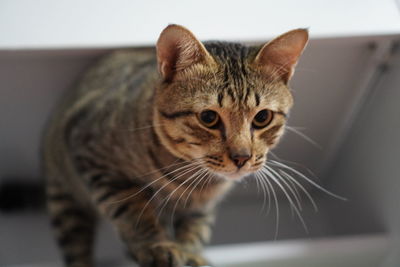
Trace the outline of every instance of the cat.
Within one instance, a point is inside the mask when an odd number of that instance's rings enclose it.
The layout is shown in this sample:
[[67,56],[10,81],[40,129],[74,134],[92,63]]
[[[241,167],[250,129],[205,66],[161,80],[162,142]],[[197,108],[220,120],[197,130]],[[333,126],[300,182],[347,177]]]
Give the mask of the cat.
[[142,267],[165,267],[200,266],[210,264],[202,255],[202,249],[210,238],[216,205],[238,180],[260,170],[266,161],[268,152],[277,144],[282,134],[293,100],[288,84],[298,60],[308,41],[308,31],[304,29],[292,30],[261,46],[249,46],[227,42],[201,42],[187,29],[178,25],[170,25],[161,32],[155,50],[124,49],[107,55],[85,73],[76,87],[68,92],[52,115],[44,137],[43,153],[48,209],[65,265],[69,267],[93,267],[93,245],[97,218],[104,217],[113,224],[134,260]]

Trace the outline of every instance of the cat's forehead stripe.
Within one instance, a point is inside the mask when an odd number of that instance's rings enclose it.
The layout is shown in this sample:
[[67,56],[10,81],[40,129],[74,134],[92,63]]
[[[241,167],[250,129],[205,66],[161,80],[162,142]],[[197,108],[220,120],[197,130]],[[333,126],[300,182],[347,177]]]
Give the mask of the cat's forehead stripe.
[[221,91],[218,95],[218,102],[220,107],[223,107],[223,98],[224,96],[222,92]]
[[260,104],[260,95],[257,93],[255,93],[254,96],[255,96],[255,100],[256,106],[259,106]]
[[250,50],[248,47],[235,43],[213,42],[206,42],[205,46],[212,56],[221,63],[223,74],[223,81],[220,90],[224,92],[224,94],[218,94],[218,103],[223,103],[222,98],[227,94],[231,98],[232,102],[247,102],[251,90],[247,81],[247,76],[248,72],[247,67],[247,62]]

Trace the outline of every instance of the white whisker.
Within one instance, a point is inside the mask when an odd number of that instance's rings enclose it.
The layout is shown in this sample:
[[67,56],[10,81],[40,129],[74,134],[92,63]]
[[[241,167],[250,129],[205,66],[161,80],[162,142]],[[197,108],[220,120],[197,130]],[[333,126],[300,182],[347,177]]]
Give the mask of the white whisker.
[[263,178],[263,182],[264,180],[269,186],[271,190],[273,198],[275,203],[276,213],[276,219],[275,234],[274,239],[276,240],[278,235],[279,229],[279,208],[277,196],[275,191],[271,183],[268,178],[268,175],[262,171],[262,168],[259,176]]
[[257,190],[257,194],[259,194],[261,190],[260,187],[259,180],[257,176],[257,172],[255,172],[254,176],[255,178]]
[[[183,207],[186,207],[187,205],[188,200],[196,187],[198,186],[201,181],[203,181],[203,179],[209,176],[209,171],[206,169],[205,168],[205,172],[195,180],[198,180],[196,184],[194,184],[192,188],[189,192],[184,202]],[[190,186],[191,185],[187,186],[190,187]]]
[[310,179],[300,172],[280,162],[272,160],[269,162],[277,166],[288,170],[296,174],[300,177],[302,178],[309,183],[325,193],[329,195],[338,199],[346,201],[347,199],[331,192],[319,185]]
[[302,200],[302,197],[296,185],[292,180],[287,178],[286,176],[282,175],[281,170],[282,169],[278,169],[278,172],[282,178],[282,179],[286,179],[286,180],[290,185],[294,191],[294,192],[296,195],[298,199]]
[[291,181],[297,185],[305,194],[308,198],[312,204],[316,213],[318,210],[318,208],[314,200],[307,190],[304,188],[305,187],[290,175],[284,171],[280,169],[279,172],[284,176],[290,181]]
[[209,173],[208,177],[205,182],[204,181],[201,187],[199,192],[200,192],[201,195],[202,191],[207,183],[207,186],[214,177],[213,174],[209,171],[207,172]]
[[189,162],[184,161],[182,162],[177,162],[181,159],[178,159],[176,160],[171,164],[167,166],[157,169],[153,170],[142,175],[137,177],[138,178],[140,178],[145,177],[158,172],[162,170],[163,170],[173,167],[181,165],[191,163]]
[[265,181],[264,182],[262,177],[260,177],[260,173],[256,172],[256,176],[257,180],[259,180],[263,193],[263,201],[262,210],[266,209],[265,208],[266,202],[266,198],[268,195],[268,202],[267,215],[270,213],[271,209],[271,197],[270,190],[267,183]]
[[265,165],[264,167],[268,169],[269,171],[273,173],[275,178],[278,180],[282,181],[283,184],[287,187],[294,197],[297,203],[298,207],[298,208],[301,212],[302,208],[302,207],[300,199],[296,194],[294,190],[292,188],[281,176],[281,175],[272,168],[269,166]]
[[281,158],[271,151],[272,152],[268,152],[273,156],[274,156],[276,160],[283,164],[285,163],[289,163],[304,170],[305,171],[314,178],[314,179],[319,180],[319,179],[315,173],[304,165],[293,161],[287,160],[285,160]]
[[286,124],[285,128],[290,131],[291,131],[301,137],[305,140],[309,142],[311,144],[315,146],[316,148],[321,149],[322,149],[321,145],[320,145],[315,141],[306,135],[295,128],[291,127],[287,125]]
[[208,188],[211,182],[215,177],[213,173],[210,177],[211,178],[207,180],[206,184],[205,189],[209,189]]
[[166,199],[163,200],[164,202],[163,206],[159,212],[159,216],[160,215],[162,210],[166,205],[168,203],[172,196],[178,189],[191,180],[193,181],[185,188],[185,189],[181,194],[178,199],[178,200],[175,201],[171,215],[171,221],[173,224],[174,216],[175,212],[178,204],[180,200],[184,194],[190,187],[199,177],[200,174],[200,176],[207,172],[207,170],[205,169],[201,169],[199,170],[187,179],[174,190],[169,194],[168,199],[164,200]]
[[[140,220],[140,219],[147,207],[154,198],[166,187],[176,180],[190,172],[195,170],[202,167],[201,166],[200,164],[197,165],[192,167],[188,170],[186,170],[182,173],[175,177],[173,179],[166,183],[155,192],[152,196],[146,203],[144,207],[142,208],[141,213],[140,213],[136,223],[136,228],[138,224]],[[188,180],[186,180],[182,183],[184,183]]]
[[[288,193],[285,188],[279,181],[275,174],[271,173],[270,168],[263,168],[263,169],[269,176],[278,186],[282,191],[284,193],[290,204],[293,208],[302,224],[306,232],[308,233],[308,229],[302,216],[298,209],[294,203],[293,200]],[[268,166],[263,166],[266,167]]]
[[155,183],[164,178],[167,176],[182,170],[183,169],[188,168],[194,166],[198,164],[198,161],[194,161],[194,162],[189,163],[186,165],[181,167],[161,176],[154,180],[149,183],[141,188],[140,190],[133,194],[121,199],[113,201],[108,202],[108,204],[112,204],[122,202],[127,200],[136,196],[148,188]]
[[164,126],[166,124],[155,124],[153,125],[149,125],[141,127],[139,127],[131,129],[127,129],[124,131],[134,132],[142,130],[144,130],[152,128]]

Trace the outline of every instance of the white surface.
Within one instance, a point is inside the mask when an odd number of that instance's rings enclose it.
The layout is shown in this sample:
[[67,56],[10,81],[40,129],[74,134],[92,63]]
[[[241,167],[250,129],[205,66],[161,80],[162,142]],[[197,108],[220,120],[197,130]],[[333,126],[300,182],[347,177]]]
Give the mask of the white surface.
[[[327,267],[377,267],[382,263],[389,248],[389,240],[383,235],[368,235],[364,236],[315,240],[306,240],[270,242],[251,244],[229,245],[209,248],[206,252],[206,256],[213,262],[214,266],[221,267]],[[54,264],[27,265],[9,266],[20,267],[50,267],[59,266]],[[113,263],[114,266],[132,266],[132,264],[120,265]],[[104,266],[107,266],[104,262]]]
[[331,238],[316,240],[307,240],[287,241],[223,246],[210,248],[206,254],[216,266],[225,267],[308,267],[377,267],[383,260],[389,248],[389,242],[386,237],[382,235],[371,236],[365,236],[338,238]]
[[248,41],[263,41],[291,29],[301,27],[310,27],[311,37],[395,34],[400,32],[400,23],[399,8],[394,0],[339,0],[333,1],[301,0],[260,1],[254,0],[239,1],[235,0],[217,1],[213,0],[193,1],[182,0],[168,1],[149,0],[145,1],[117,0],[112,1],[86,0],[39,0],[35,1],[25,0],[1,0],[0,5],[0,49],[35,48],[103,47],[142,45],[153,45],[162,29],[169,23],[177,23],[187,26],[201,39],[214,39]]

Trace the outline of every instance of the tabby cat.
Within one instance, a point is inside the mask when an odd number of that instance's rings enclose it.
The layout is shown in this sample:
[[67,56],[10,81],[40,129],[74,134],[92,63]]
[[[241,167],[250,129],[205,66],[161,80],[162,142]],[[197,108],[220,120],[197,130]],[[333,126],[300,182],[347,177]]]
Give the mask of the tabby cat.
[[105,217],[114,225],[132,257],[143,267],[164,267],[199,266],[208,264],[202,255],[202,246],[209,241],[214,210],[218,202],[236,181],[259,170],[266,161],[267,154],[277,143],[284,131],[284,126],[293,101],[288,85],[296,64],[308,40],[308,30],[298,29],[288,32],[261,46],[248,46],[226,42],[201,42],[187,29],[178,25],[170,25],[161,33],[156,46],[156,53],[151,50],[121,50],[106,56],[85,74],[75,89],[68,92],[53,115],[44,139],[43,159],[47,180],[48,208],[66,266],[83,267],[93,266],[92,249],[97,218]]

